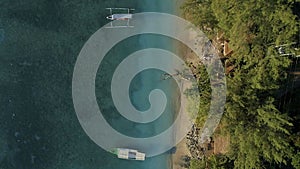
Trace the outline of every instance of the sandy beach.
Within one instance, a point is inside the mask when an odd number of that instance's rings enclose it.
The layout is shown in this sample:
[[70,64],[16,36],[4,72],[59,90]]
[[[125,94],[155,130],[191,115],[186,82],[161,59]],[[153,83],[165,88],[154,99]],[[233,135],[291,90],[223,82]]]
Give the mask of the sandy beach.
[[[179,142],[176,146],[176,152],[171,156],[172,160],[172,168],[175,169],[181,169],[185,168],[184,166],[184,162],[183,158],[186,157],[191,157],[190,151],[189,150],[187,146],[187,139],[185,138]],[[188,105],[186,96],[183,94],[181,97],[181,105],[183,112],[181,113],[188,113],[187,111]],[[181,84],[182,86],[183,91],[192,87],[192,82],[184,80]],[[180,119],[181,123],[180,126],[185,127],[186,127],[185,120],[181,119]],[[176,118],[182,118],[182,115],[178,115],[178,117]],[[176,131],[173,132],[176,133]],[[176,137],[176,135],[173,136]]]
[[[179,142],[176,146],[176,151],[171,157],[170,163],[172,169],[184,169],[185,167],[183,166],[184,162],[183,157],[189,156],[190,158],[191,156],[191,154],[187,146],[187,139],[185,138]],[[197,62],[198,60],[195,61],[195,57],[191,52],[190,53],[188,48],[180,46],[173,46],[177,48],[179,54],[181,59],[185,59],[183,60],[188,63],[191,62]],[[174,10],[176,14],[176,15],[181,16],[181,13],[180,6],[183,4],[184,0],[176,0],[178,1],[174,1],[175,7],[174,5]],[[187,88],[191,87],[191,83],[183,83],[182,85],[183,90],[187,89]],[[185,109],[187,108],[187,104],[186,101],[181,102],[181,104],[184,110]]]

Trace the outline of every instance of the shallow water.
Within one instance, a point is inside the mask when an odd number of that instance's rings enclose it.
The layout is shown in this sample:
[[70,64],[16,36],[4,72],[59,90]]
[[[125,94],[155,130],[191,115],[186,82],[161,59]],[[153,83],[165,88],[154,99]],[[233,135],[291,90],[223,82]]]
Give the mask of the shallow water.
[[[0,36],[0,102],[1,106],[0,141],[1,145],[5,145],[0,148],[0,168],[37,169],[48,168],[67,169],[86,169],[119,169],[123,168],[134,169],[160,169],[169,168],[169,155],[165,154],[148,159],[144,162],[130,161],[121,160],[103,150],[92,141],[82,129],[78,121],[73,107],[71,91],[72,73],[77,56],[86,40],[97,30],[108,21],[104,19],[107,14],[106,7],[129,7],[136,8],[136,12],[160,12],[175,13],[174,7],[175,3],[171,0],[141,0],[137,2],[132,0],[121,1],[115,0],[88,1],[48,0],[31,0],[27,1],[17,0],[2,0],[0,13],[1,27],[2,32]],[[132,101],[139,109],[146,109],[148,103],[137,99],[141,97],[145,98],[144,94],[152,88],[161,87],[171,95],[169,84],[166,83],[156,87],[154,83],[150,83],[148,76],[157,80],[161,72],[153,70],[153,72],[143,72],[136,78],[131,90]],[[138,137],[144,137],[157,134],[167,126],[169,119],[147,126],[141,126],[137,128],[150,128],[154,130],[141,130],[128,133]],[[153,38],[149,40],[140,40],[144,37],[138,37],[136,41],[129,43],[136,43],[137,49],[150,47],[159,43],[166,48],[172,48],[168,45],[170,41]],[[133,48],[121,47],[123,54],[132,52]],[[111,125],[122,131],[122,126],[118,126],[119,122],[115,123]],[[140,88],[140,84],[149,84],[144,88]],[[118,59],[108,62],[117,64]],[[108,122],[116,116],[112,117],[107,117]],[[99,92],[105,96],[110,93]],[[102,81],[101,85],[109,85]],[[168,111],[172,109],[171,102]],[[134,85],[139,86],[134,89]],[[101,87],[96,89],[101,91]]]

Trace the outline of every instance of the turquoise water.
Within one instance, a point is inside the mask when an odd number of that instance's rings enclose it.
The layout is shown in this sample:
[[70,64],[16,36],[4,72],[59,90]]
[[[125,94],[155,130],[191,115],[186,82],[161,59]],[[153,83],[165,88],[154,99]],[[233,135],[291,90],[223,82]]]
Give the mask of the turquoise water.
[[[171,125],[180,105],[176,104],[177,96],[179,88],[178,88],[174,80],[168,80],[166,81],[162,80],[162,71],[155,69],[146,70],[139,73],[131,82],[129,92],[132,103],[138,110],[143,111],[148,109],[150,105],[148,99],[150,91],[154,89],[162,89],[165,93],[168,99],[167,107],[162,115],[156,120],[150,123],[144,124],[131,122],[120,115],[113,105],[113,103],[110,92],[111,78],[118,64],[130,54],[138,50],[149,48],[160,48],[172,51],[176,53],[172,45],[173,41],[169,38],[148,34],[129,38],[115,46],[107,55],[101,63],[97,74],[96,87],[96,92],[98,103],[100,106],[101,111],[110,125],[118,131],[128,136],[142,138],[154,136],[159,134],[165,130]],[[157,168],[159,169],[170,168],[170,154],[166,153],[156,157],[149,158],[144,162],[131,162],[116,159],[116,168],[121,168],[125,165],[129,168]]]
[[129,136],[141,138],[155,136],[168,128],[172,124],[180,105],[173,102],[180,96],[177,96],[179,89],[174,79],[166,80],[162,80],[162,71],[155,69],[146,70],[139,73],[131,82],[129,92],[132,104],[139,110],[142,111],[149,109],[150,105],[148,100],[149,94],[153,89],[160,89],[164,91],[168,99],[167,107],[163,114],[156,120],[148,124],[134,123],[121,116],[113,105],[113,103],[110,91],[111,79],[116,68],[122,60],[132,53],[139,50],[150,48],[159,48],[171,51],[177,54],[177,51],[172,47],[173,40],[169,38],[150,34],[143,34],[145,35],[134,36],[123,41],[114,47],[103,60],[97,73],[96,88],[96,92],[98,104],[106,119],[110,124],[113,127],[120,132]]
[[[166,154],[151,158],[143,162],[121,160],[103,150],[89,139],[78,122],[73,106],[71,92],[72,73],[77,56],[83,45],[92,34],[107,22],[104,18],[107,14],[106,7],[129,7],[136,8],[136,12],[151,11],[174,13],[175,2],[171,0],[141,0],[137,1],[129,0],[124,1],[112,0],[105,0],[97,1],[91,0],[83,1],[75,0],[71,1],[65,0],[30,0],[26,1],[18,0],[2,0],[0,14],[1,25],[0,60],[0,93],[1,111],[0,116],[1,120],[0,127],[0,168],[7,169],[13,168],[20,169],[71,169],[121,169],[125,168],[132,169],[159,169],[170,168],[169,164],[170,156]],[[137,97],[141,97],[153,88],[160,87],[173,97],[170,87],[174,85],[172,81],[164,82],[159,85],[142,79],[154,78],[153,82],[158,81],[161,71],[151,70],[140,73],[133,82],[130,90],[132,101],[138,109],[146,109],[148,104],[145,100],[138,100]],[[140,124],[131,124],[127,125],[140,129],[129,133],[127,129],[123,131],[134,136],[143,137],[156,134],[166,128],[171,119],[167,119],[145,126],[136,126]],[[170,41],[153,38],[149,40],[142,39],[148,37],[137,37],[137,41],[133,39],[129,46],[120,46],[122,53],[130,53],[133,49],[131,44],[135,43],[139,49],[159,44],[166,48],[170,48]],[[118,118],[117,114],[109,114],[113,117],[106,116],[107,121],[111,121],[112,126],[122,132],[123,126],[118,126],[118,122],[111,119]],[[170,102],[166,115],[175,111],[174,103]],[[97,96],[100,103],[102,98],[109,98],[109,92],[99,92],[105,97]],[[109,68],[119,60],[107,60],[108,66],[102,69]],[[101,77],[96,79],[102,82],[96,84],[106,86],[109,81],[101,81]],[[97,90],[101,91],[102,87],[98,86]],[[121,53],[113,50],[111,52]]]

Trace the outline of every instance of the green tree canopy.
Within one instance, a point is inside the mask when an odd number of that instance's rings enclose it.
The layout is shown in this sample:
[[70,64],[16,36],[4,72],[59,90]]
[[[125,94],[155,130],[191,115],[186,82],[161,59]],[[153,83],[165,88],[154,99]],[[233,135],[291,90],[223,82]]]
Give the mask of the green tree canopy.
[[299,20],[292,10],[296,2],[292,0],[286,1],[279,0],[271,1],[216,0],[187,0],[183,6],[184,16],[196,25],[202,30],[212,39],[216,37],[218,32],[224,33],[224,38],[229,41],[230,46],[233,50],[233,54],[226,60],[235,66],[234,70],[227,75],[227,101],[224,116],[222,122],[226,128],[226,133],[230,135],[231,141],[230,151],[227,155],[230,159],[234,160],[234,168],[266,168],[271,164],[281,164],[285,166],[292,161],[292,165],[297,169],[299,160],[299,153],[295,156],[295,148],[291,146],[291,137],[294,133],[291,132],[293,118],[285,111],[280,111],[277,105],[278,101],[275,96],[279,89],[286,80],[288,76],[287,71],[292,62],[292,58],[280,56],[275,46],[277,45],[288,44],[295,42],[299,43],[298,37],[299,29]]

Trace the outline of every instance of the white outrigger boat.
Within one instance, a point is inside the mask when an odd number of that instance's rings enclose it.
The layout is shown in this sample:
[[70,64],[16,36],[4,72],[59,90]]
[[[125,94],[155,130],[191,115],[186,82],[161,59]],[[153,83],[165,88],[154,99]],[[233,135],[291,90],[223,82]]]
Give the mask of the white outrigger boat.
[[135,160],[144,161],[145,159],[145,155],[146,157],[145,153],[138,152],[137,150],[124,148],[116,148],[112,150],[112,153],[118,156],[118,158],[123,159],[131,160]]
[[[120,26],[113,25],[113,23],[111,22],[109,27],[105,27],[108,28],[115,28],[134,27],[132,26],[131,26],[129,22],[132,18],[132,16],[131,12],[136,9],[126,8],[105,8],[108,9],[110,11],[110,15],[106,17],[108,20],[112,20],[112,21],[116,20],[125,21],[123,20],[127,21],[127,24],[125,25],[118,25]],[[114,10],[121,11],[123,12],[120,13],[114,13]]]

